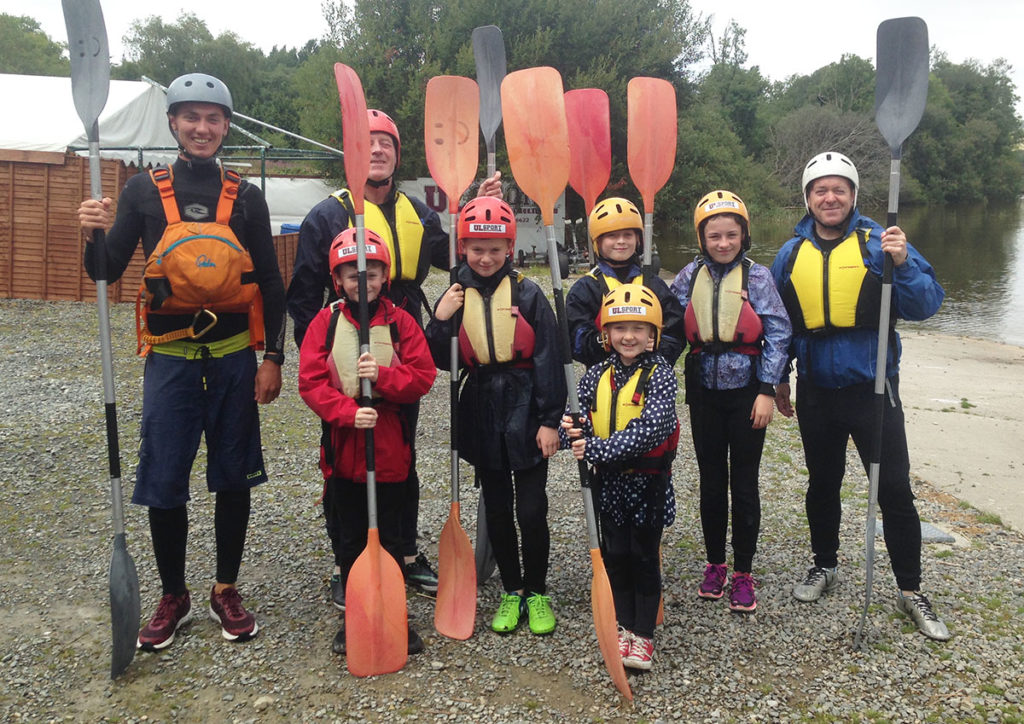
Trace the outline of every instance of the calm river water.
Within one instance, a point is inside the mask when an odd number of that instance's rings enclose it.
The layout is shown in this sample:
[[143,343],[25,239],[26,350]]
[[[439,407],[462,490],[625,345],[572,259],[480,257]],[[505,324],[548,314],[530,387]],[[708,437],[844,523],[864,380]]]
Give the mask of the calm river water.
[[[1024,347],[1024,206],[1023,202],[1004,206],[904,208],[900,210],[899,221],[909,240],[930,262],[946,292],[945,304],[932,319],[918,323],[899,322],[903,327],[983,338]],[[752,226],[753,246],[751,255],[755,261],[769,265],[778,249],[792,234],[792,228],[802,215],[794,208],[791,218],[760,224],[755,216]],[[692,259],[695,252],[693,229],[688,227],[680,238],[679,229],[655,229],[663,268],[676,272]],[[884,208],[864,212],[882,224],[886,215]]]

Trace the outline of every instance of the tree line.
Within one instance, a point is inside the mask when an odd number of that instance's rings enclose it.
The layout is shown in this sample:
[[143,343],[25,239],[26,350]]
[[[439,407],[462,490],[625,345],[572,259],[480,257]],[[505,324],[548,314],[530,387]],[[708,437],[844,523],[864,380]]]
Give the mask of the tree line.
[[[754,209],[802,204],[798,182],[806,159],[823,150],[840,150],[855,160],[862,179],[861,200],[883,203],[888,182],[889,150],[873,123],[875,69],[869,59],[850,54],[811,73],[771,82],[746,55],[743,28],[735,20],[716,38],[710,30],[710,19],[696,15],[686,0],[530,0],[438,2],[434,0],[358,0],[352,8],[340,0],[324,0],[324,28],[300,48],[276,47],[265,53],[231,31],[214,36],[200,17],[186,12],[171,24],[155,16],[136,20],[124,39],[125,58],[111,69],[113,78],[137,80],[143,75],[165,84],[184,72],[201,71],[221,77],[231,89],[239,112],[340,148],[341,123],[332,67],[339,60],[358,70],[369,104],[393,115],[403,135],[402,177],[428,175],[423,148],[423,107],[427,80],[440,73],[476,77],[470,38],[474,26],[494,24],[503,31],[509,70],[548,64],[561,72],[566,89],[593,87],[604,89],[610,97],[613,165],[609,191],[640,200],[626,169],[626,83],[639,75],[667,78],[677,90],[678,136],[675,171],[660,197],[659,217],[685,223],[699,195],[714,186],[737,190]],[[904,145],[902,204],[1011,202],[1024,193],[1024,126],[1014,107],[1018,99],[1006,61],[955,63],[933,48],[927,106],[921,124]],[[69,75],[66,44],[48,37],[33,18],[0,14],[0,73]],[[341,162],[310,170],[341,179]],[[287,137],[259,132],[280,148],[295,145]],[[582,201],[569,193],[569,215],[582,216]],[[499,167],[508,168],[499,131]]]

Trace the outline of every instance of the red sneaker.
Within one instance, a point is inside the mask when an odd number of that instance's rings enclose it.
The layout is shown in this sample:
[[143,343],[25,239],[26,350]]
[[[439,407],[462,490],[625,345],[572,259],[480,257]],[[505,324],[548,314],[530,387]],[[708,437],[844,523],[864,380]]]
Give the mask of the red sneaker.
[[246,641],[256,636],[259,628],[253,615],[246,610],[242,604],[242,599],[236,588],[230,587],[219,594],[215,593],[215,588],[211,590],[209,614],[212,619],[220,624],[222,629],[222,636],[229,641]]
[[633,633],[628,655],[624,657],[623,662],[624,666],[635,669],[642,670],[650,670],[652,666],[654,648],[653,639],[641,636]]
[[145,627],[140,630],[137,641],[137,648],[142,650],[153,651],[164,649],[173,642],[177,629],[191,621],[191,610],[190,595],[188,591],[181,595],[167,594],[162,597],[155,612]]
[[630,631],[619,625],[618,630],[618,648],[620,657],[624,659],[628,656],[633,635]]

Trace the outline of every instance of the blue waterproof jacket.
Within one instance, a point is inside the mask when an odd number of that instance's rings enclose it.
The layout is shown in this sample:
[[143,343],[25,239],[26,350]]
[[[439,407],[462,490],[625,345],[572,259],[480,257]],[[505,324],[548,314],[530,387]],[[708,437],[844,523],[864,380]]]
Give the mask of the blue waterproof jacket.
[[[874,380],[878,345],[877,329],[852,328],[828,333],[794,333],[790,348],[790,360],[795,359],[798,373],[803,380],[821,387],[835,389]],[[904,264],[894,267],[891,303],[891,318],[918,321],[931,317],[941,306],[945,293],[935,276],[934,270],[921,254],[908,243],[908,257]],[[882,277],[885,253],[881,250],[881,226],[855,209],[843,235],[844,239],[860,227],[869,231],[867,264],[869,273]],[[782,291],[788,282],[787,263],[795,246],[806,238],[820,248],[815,238],[813,218],[808,214],[795,226],[795,236],[785,243],[776,256],[771,269],[777,288]],[[886,372],[887,379],[898,373],[901,345],[898,335],[894,330],[889,338]],[[791,318],[797,310],[788,309]]]

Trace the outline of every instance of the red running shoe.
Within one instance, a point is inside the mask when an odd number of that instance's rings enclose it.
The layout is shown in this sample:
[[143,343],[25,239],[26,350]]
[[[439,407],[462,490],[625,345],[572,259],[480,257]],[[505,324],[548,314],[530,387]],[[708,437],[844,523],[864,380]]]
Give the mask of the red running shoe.
[[209,614],[212,619],[220,624],[222,629],[222,636],[229,641],[246,641],[256,636],[259,628],[253,615],[244,608],[241,597],[236,588],[232,586],[217,595],[215,588],[211,590]]
[[191,621],[191,610],[190,595],[188,591],[181,595],[167,594],[162,597],[155,612],[145,627],[140,630],[137,640],[137,649],[149,651],[156,651],[166,648],[173,642],[177,629]]

